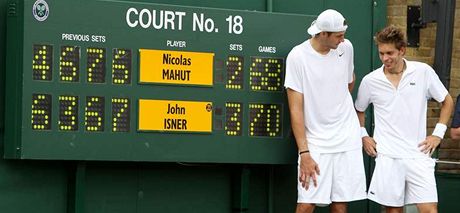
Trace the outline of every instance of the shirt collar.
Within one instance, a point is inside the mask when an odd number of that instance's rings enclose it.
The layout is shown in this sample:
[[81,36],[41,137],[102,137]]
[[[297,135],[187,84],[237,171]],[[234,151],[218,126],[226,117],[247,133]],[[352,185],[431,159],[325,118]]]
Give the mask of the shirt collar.
[[[406,65],[406,69],[403,74],[403,77],[410,73],[414,72],[415,70],[415,68],[412,63],[404,58],[403,59]],[[382,64],[383,65],[379,68],[380,70],[381,76],[385,78],[386,78],[385,76],[384,69],[384,65]]]
[[411,63],[407,60],[404,58],[402,59],[405,61],[406,67],[406,71],[405,69],[406,74],[411,73],[415,71],[415,66],[413,66],[413,63]]

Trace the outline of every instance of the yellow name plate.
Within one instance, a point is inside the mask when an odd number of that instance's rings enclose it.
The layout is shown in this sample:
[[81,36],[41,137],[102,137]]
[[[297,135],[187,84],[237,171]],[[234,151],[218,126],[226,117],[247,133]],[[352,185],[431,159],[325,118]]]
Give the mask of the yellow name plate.
[[197,102],[185,101],[163,100],[155,100],[139,99],[139,114],[138,119],[139,130],[144,131],[160,131],[183,132],[212,132],[212,102]]
[[140,83],[163,83],[174,84],[197,85],[213,86],[213,61],[214,53],[189,52],[158,50],[140,49]]

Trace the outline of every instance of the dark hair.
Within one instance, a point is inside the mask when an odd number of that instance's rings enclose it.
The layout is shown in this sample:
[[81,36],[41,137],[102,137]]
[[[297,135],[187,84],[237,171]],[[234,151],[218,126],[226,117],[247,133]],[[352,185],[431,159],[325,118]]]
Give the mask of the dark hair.
[[[332,35],[331,34],[334,32],[326,32],[328,37]],[[318,33],[313,37],[318,37],[321,32],[319,33]]]
[[380,44],[394,44],[397,49],[399,50],[402,48],[407,46],[407,41],[405,36],[401,29],[393,25],[391,25],[384,28],[380,31],[375,34],[374,39],[377,45]]

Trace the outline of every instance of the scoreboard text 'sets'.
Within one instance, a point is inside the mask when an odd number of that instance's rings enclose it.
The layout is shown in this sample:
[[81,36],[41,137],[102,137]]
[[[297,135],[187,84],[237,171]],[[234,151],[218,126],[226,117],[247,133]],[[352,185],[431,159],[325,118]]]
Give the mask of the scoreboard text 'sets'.
[[293,163],[296,157],[295,146],[289,123],[289,111],[283,86],[286,57],[291,48],[306,39],[306,25],[314,17],[281,14],[114,1],[28,0],[24,1],[10,0],[7,17],[7,48],[5,157],[21,159],[83,160],[233,163],[282,164]]

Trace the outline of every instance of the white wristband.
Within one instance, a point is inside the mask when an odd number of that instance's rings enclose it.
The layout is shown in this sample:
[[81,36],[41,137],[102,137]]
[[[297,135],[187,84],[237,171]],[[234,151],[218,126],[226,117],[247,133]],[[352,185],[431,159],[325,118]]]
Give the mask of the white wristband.
[[444,137],[445,133],[447,129],[447,126],[446,125],[441,123],[437,123],[434,130],[433,131],[432,135],[435,136],[440,137],[442,140]]
[[361,127],[361,136],[362,138],[368,136],[369,136],[367,131],[365,127]]

